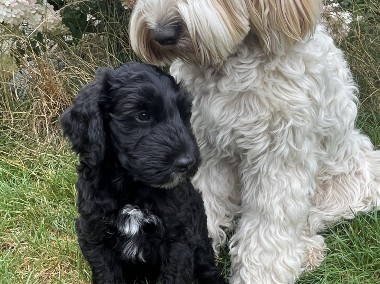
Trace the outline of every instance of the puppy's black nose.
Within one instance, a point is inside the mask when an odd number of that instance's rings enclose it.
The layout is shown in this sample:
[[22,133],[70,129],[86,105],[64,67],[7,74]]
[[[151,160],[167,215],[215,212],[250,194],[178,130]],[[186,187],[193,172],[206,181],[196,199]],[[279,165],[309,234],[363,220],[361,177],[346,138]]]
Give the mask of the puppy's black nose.
[[188,155],[184,155],[180,156],[175,160],[174,165],[179,172],[184,172],[188,170],[188,169],[195,164],[195,160],[192,156]]
[[161,45],[164,46],[176,45],[180,37],[181,31],[181,27],[178,25],[168,25],[170,26],[165,26],[159,29],[153,31],[153,39]]

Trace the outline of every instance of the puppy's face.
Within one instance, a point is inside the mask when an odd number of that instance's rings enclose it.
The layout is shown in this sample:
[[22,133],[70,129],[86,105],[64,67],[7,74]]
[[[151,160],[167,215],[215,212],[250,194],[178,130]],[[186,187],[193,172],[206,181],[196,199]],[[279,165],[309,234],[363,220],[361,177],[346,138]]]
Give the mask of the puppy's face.
[[138,63],[135,68],[130,66],[128,68],[120,67],[110,75],[106,76],[105,84],[108,84],[105,93],[105,102],[100,103],[105,115],[104,122],[108,146],[113,148],[120,163],[135,179],[155,187],[170,188],[174,186],[195,174],[199,163],[199,151],[190,125],[191,107],[191,97],[179,85],[175,83],[174,79],[155,68],[147,66],[141,69]]

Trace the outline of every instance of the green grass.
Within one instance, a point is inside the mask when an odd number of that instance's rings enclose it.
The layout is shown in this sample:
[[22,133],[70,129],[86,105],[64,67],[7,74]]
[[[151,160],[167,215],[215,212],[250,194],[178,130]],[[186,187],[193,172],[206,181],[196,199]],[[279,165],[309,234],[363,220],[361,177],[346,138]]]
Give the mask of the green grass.
[[26,151],[20,144],[20,149],[9,149],[3,144],[1,148],[0,163],[0,236],[1,249],[0,260],[0,283],[16,284],[21,283],[88,283],[88,273],[85,269],[86,265],[78,251],[73,224],[76,214],[74,185],[76,177],[74,164],[75,160],[67,151],[50,149],[37,153],[31,149]]
[[376,212],[372,212],[366,216],[359,216],[355,219],[351,221],[344,221],[334,227],[325,234],[327,245],[329,249],[326,259],[319,268],[303,276],[299,283],[306,284],[312,284],[319,283],[324,284],[331,283],[374,284],[380,282],[380,214]]
[[[80,85],[92,79],[97,66],[115,65],[130,58],[134,58],[132,54],[122,54],[124,60],[114,55],[109,41],[97,40],[83,41],[57,54],[65,64],[65,70],[55,71],[45,59],[33,54],[30,55],[39,64],[33,82],[38,88],[33,90],[36,96],[32,103],[22,102],[11,95],[7,85],[16,67],[9,56],[0,56],[0,242],[1,246],[0,261],[0,284],[34,283],[38,284],[53,283],[78,284],[89,283],[89,269],[78,248],[74,227],[74,220],[77,215],[75,206],[76,196],[74,185],[76,178],[75,166],[76,160],[63,140],[57,126],[58,115],[77,91]],[[306,274],[299,280],[298,284],[368,284],[380,283],[380,214],[375,212],[365,215],[361,215],[350,221],[343,221],[324,233],[329,250],[326,259],[319,268]],[[378,0],[341,0],[345,7],[357,14],[365,16],[363,21],[353,24],[353,30],[349,38],[341,43],[360,89],[360,102],[357,126],[367,133],[376,147],[380,150],[380,5]],[[124,49],[125,41],[126,25],[116,32],[111,41],[119,40]],[[229,269],[228,252],[224,250],[219,261],[227,276]],[[116,20],[106,33],[111,33],[113,28],[119,26]],[[114,47],[120,54],[120,46]],[[43,85],[39,80],[43,78]]]

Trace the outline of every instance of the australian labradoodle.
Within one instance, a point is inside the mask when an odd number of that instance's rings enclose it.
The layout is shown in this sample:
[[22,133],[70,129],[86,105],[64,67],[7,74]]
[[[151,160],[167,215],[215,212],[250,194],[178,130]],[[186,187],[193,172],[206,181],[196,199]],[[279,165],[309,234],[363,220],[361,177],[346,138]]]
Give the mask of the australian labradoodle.
[[192,123],[204,162],[193,180],[202,193],[208,218],[208,228],[216,250],[226,241],[225,231],[236,227],[230,243],[231,269],[231,284],[261,283],[293,283],[303,270],[318,266],[324,257],[325,247],[323,237],[316,234],[340,218],[351,218],[358,212],[367,212],[379,205],[380,187],[380,152],[374,150],[370,140],[354,127],[357,110],[357,88],[343,54],[334,44],[333,40],[318,23],[321,4],[318,0],[137,0],[130,22],[130,36],[133,49],[146,61],[155,64],[171,64],[171,74],[184,84],[194,97]]
[[208,236],[206,217],[201,196],[193,187],[189,180],[197,170],[199,163],[199,151],[190,127],[191,103],[188,93],[176,83],[173,78],[152,66],[131,62],[116,69],[102,69],[96,80],[84,87],[78,95],[74,103],[61,117],[64,134],[70,139],[74,151],[79,154],[78,180],[77,184],[79,217],[76,222],[79,245],[92,270],[93,283],[109,284],[134,283],[145,280],[149,283],[154,283],[157,279],[166,284],[189,284],[195,279],[204,284],[224,282],[215,264],[211,241]]

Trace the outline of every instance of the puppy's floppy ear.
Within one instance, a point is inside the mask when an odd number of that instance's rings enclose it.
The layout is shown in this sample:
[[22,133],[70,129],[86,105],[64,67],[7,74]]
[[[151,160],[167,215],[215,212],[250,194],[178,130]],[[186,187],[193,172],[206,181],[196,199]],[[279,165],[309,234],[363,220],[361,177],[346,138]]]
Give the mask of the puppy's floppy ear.
[[60,120],[64,135],[68,137],[72,145],[73,150],[79,154],[81,161],[89,165],[94,166],[98,165],[103,160],[106,146],[106,135],[104,127],[104,116],[105,114],[102,105],[106,104],[110,87],[108,81],[113,71],[108,69],[99,69],[96,80],[83,87],[75,99],[73,105],[66,110],[61,116]]
[[258,36],[266,51],[270,53],[283,53],[287,47],[303,39],[313,33],[321,12],[322,1],[318,0],[245,0],[254,31]]

